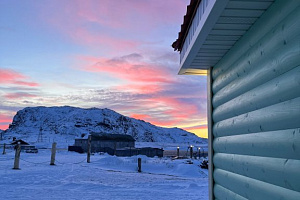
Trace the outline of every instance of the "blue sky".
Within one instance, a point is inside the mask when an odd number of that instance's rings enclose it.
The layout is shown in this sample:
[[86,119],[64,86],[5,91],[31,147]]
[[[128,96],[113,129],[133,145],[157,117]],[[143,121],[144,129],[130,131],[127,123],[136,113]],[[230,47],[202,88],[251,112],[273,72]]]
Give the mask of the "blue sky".
[[0,129],[6,129],[11,122],[13,117],[18,110],[30,106],[61,106],[66,105],[86,108],[90,107],[109,108],[125,115],[145,120],[157,125],[168,127],[179,127],[206,135],[206,76],[179,76],[179,52],[174,52],[170,45],[176,40],[189,0],[117,0],[87,0],[55,0],[33,1],[1,0],[0,8]]

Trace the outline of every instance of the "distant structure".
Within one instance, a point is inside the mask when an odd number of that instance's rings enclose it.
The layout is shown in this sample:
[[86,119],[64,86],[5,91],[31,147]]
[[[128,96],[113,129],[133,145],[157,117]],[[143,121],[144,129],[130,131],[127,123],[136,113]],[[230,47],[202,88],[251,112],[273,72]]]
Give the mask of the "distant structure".
[[[149,157],[155,157],[153,156],[163,157],[163,149],[146,147],[147,148],[135,148],[135,140],[132,136],[128,135],[120,134],[109,134],[95,133],[91,133],[91,152],[102,152],[110,154],[110,155],[123,156],[145,155]],[[75,151],[81,153],[87,152],[88,148],[88,141],[87,136],[83,135],[85,137],[80,139],[75,139],[75,142],[74,146],[69,146],[68,149],[70,151]]]
[[[93,133],[91,139],[91,152],[98,152],[102,151],[106,148],[116,149],[123,148],[134,148],[135,144],[135,140],[132,136],[128,135],[118,134],[97,134]],[[82,138],[80,139],[75,139],[75,145],[73,146],[77,146],[82,148],[84,152],[87,152],[88,146],[88,139],[86,138]]]
[[41,126],[40,128],[38,137],[37,142],[43,142],[42,130],[43,130]]
[[23,140],[19,139],[20,140],[13,140],[13,143],[12,141],[11,145],[15,145],[20,144],[21,146],[21,150],[27,153],[38,153],[38,149],[33,145],[31,145]]

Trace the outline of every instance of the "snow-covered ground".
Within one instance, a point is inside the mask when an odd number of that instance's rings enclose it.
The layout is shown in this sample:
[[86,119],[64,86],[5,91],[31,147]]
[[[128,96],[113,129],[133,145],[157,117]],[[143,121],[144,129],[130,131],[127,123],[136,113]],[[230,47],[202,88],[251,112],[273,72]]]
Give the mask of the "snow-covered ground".
[[[153,199],[157,200],[162,199],[182,200],[187,199],[191,200],[193,199],[204,200],[208,199],[208,171],[199,167],[200,160],[192,160],[193,164],[187,164],[189,160],[172,160],[169,158],[149,158],[145,156],[121,157],[110,156],[106,154],[95,154],[91,156],[91,163],[86,163],[86,154],[80,154],[63,150],[57,150],[55,166],[50,165],[51,149],[40,149],[38,154],[21,153],[20,170],[13,170],[14,160],[14,150],[8,149],[6,154],[2,156],[2,149],[0,149],[0,198],[8,200],[13,199],[49,199],[53,200],[58,199],[108,199],[112,200],[119,199],[121,200],[132,199],[136,200],[141,199]],[[137,173],[137,162],[138,158],[142,158],[142,173]]]

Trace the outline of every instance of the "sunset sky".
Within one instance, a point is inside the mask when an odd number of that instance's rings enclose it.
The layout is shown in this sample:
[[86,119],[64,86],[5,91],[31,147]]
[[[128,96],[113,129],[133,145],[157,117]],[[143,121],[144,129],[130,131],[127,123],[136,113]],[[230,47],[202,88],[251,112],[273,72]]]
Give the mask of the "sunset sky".
[[7,129],[17,111],[25,107],[40,106],[61,106],[66,105],[87,108],[94,107],[112,109],[124,115],[147,121],[156,125],[167,127],[179,127],[202,135],[207,138],[206,127],[206,76],[183,76],[177,75],[179,68],[179,53],[173,51],[171,45],[177,38],[189,0],[45,0],[41,1],[33,0],[0,0],[0,129]]

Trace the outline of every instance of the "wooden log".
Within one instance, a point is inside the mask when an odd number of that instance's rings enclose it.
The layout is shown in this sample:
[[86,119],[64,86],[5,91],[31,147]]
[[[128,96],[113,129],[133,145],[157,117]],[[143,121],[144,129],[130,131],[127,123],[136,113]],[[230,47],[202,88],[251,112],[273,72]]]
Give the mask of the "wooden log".
[[299,45],[300,39],[300,34],[296,40],[292,41],[276,51],[267,58],[260,60],[255,61],[256,68],[253,67],[249,73],[245,76],[240,76],[240,74],[236,74],[237,78],[233,81],[217,92],[213,97],[213,106],[217,107],[241,95],[246,92],[267,82],[293,69],[300,65],[300,49]]
[[281,158],[275,158],[254,156],[219,153],[215,153],[213,160],[215,167],[238,174],[262,181],[288,189],[300,192],[300,160],[296,160]]
[[214,194],[216,198],[220,199],[237,200],[247,200],[247,199],[227,189],[223,187],[218,184],[215,184],[214,187]]
[[56,147],[57,143],[55,141],[52,145],[51,154],[51,158],[50,165],[55,165],[55,161],[56,151]]
[[249,47],[253,46],[267,33],[273,30],[276,25],[289,15],[292,13],[290,12],[300,7],[299,6],[300,2],[296,0],[294,0],[287,3],[284,1],[277,1],[264,13],[263,20],[258,20],[252,27],[234,46],[226,55],[219,63],[214,67],[212,74],[213,80],[216,80],[218,76],[224,73],[228,68],[232,66],[233,63],[241,57],[248,51]]
[[213,86],[213,92],[215,93],[237,78],[237,73],[241,76],[246,75],[254,68],[258,68],[261,66],[254,63],[258,60],[268,59],[269,55],[273,54],[274,50],[282,48],[286,43],[291,42],[299,35],[300,27],[300,21],[297,19],[300,18],[300,7],[299,9],[294,10],[291,14],[280,23],[276,25],[276,28],[270,31],[262,38],[242,56],[238,57],[236,61],[229,67],[227,71],[223,72],[222,75],[215,79]]
[[88,143],[87,156],[87,163],[90,163],[91,147],[91,135],[89,135],[88,138]]
[[300,111],[299,113],[300,103],[300,97],[294,99],[267,107],[235,117],[218,122],[213,126],[213,133],[215,137],[220,137],[225,136],[252,133],[288,129],[299,128]]
[[286,199],[291,200],[300,200],[300,193],[295,191],[261,181],[257,180],[244,176],[236,174],[217,168],[215,168],[214,173],[214,179],[217,185],[218,184],[247,199],[263,200],[267,199],[278,200]]
[[296,129],[292,129],[273,131],[248,134],[223,137],[215,138],[213,142],[213,148],[216,153],[225,153],[245,155],[249,155],[265,157],[283,158],[290,159],[295,159],[300,160],[300,128]]
[[295,88],[300,88],[300,65],[292,70],[274,79],[239,96],[215,108],[213,114],[213,118],[214,122],[216,122],[239,115],[266,107],[275,104],[295,98],[300,96],[300,89],[295,91]]
[[15,154],[14,165],[13,169],[18,169],[16,170],[20,169],[19,166],[20,157],[21,149],[21,145],[18,143],[16,146]]

